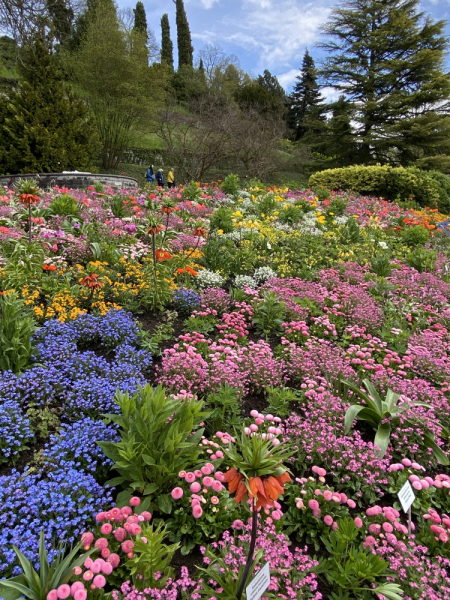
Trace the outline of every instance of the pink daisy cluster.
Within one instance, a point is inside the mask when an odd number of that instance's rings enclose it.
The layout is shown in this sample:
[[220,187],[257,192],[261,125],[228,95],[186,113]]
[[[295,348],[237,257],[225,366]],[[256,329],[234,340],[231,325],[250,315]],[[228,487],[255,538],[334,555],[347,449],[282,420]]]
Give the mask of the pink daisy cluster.
[[185,491],[183,487],[188,488],[190,495],[189,499],[193,517],[198,520],[203,514],[203,510],[202,505],[211,505],[213,513],[220,502],[220,494],[226,490],[222,482],[224,476],[222,472],[216,469],[212,463],[207,463],[200,468],[192,472],[180,471],[179,476],[184,486],[178,486],[173,489],[171,493],[173,499],[177,501],[183,498]]

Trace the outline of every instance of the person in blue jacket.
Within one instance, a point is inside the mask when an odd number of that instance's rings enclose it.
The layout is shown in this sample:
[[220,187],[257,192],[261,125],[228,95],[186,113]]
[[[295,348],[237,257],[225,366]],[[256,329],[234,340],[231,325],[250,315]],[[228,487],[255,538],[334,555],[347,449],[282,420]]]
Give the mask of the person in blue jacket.
[[153,167],[153,165],[150,165],[147,170],[146,174],[146,178],[149,183],[151,183],[155,181],[155,177]]
[[158,186],[163,187],[164,187],[165,183],[163,174],[163,170],[161,167],[156,174],[156,179]]

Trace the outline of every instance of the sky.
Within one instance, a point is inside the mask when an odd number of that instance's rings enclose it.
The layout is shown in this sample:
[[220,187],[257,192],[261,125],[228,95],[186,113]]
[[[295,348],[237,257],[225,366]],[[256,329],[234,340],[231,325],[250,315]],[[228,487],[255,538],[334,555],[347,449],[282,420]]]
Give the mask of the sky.
[[[219,43],[227,54],[235,54],[239,59],[243,69],[255,76],[267,69],[276,76],[287,91],[291,89],[300,68],[305,48],[319,63],[322,53],[316,46],[320,36],[319,27],[326,21],[332,7],[336,4],[336,0],[316,0],[312,2],[305,0],[185,0],[185,6],[192,36],[194,49],[196,53],[209,43]],[[163,13],[169,13],[172,40],[176,46],[175,4],[173,0],[142,0],[146,10],[148,23],[160,44],[160,19]],[[423,0],[420,9],[434,19],[445,19],[450,21],[450,0]],[[115,0],[120,8],[134,8],[137,0]],[[446,32],[450,37],[450,24]]]

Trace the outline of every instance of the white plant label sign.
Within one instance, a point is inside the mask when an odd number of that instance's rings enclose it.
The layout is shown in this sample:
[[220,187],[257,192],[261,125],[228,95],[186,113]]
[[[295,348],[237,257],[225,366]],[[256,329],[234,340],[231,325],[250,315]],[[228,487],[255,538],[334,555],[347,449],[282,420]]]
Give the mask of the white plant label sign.
[[403,509],[406,514],[408,512],[415,499],[415,495],[412,487],[409,481],[407,481],[403,486],[398,494],[399,499],[401,503]]
[[268,561],[261,569],[258,573],[246,588],[246,600],[259,600],[270,584],[270,564]]

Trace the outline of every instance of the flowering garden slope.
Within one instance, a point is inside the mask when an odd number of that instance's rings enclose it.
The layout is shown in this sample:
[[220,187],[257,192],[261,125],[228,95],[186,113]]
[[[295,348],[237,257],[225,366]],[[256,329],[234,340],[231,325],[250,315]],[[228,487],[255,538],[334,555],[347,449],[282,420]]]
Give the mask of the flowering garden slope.
[[[218,564],[236,585],[251,542],[251,502],[259,509],[256,571],[268,560],[271,568],[271,591],[277,598],[395,598],[399,585],[405,599],[450,599],[450,475],[447,456],[450,421],[450,312],[449,239],[435,228],[446,217],[431,209],[417,210],[381,200],[322,190],[238,189],[231,178],[221,187],[195,185],[169,191],[150,189],[114,192],[108,189],[78,191],[55,189],[41,195],[6,189],[0,200],[0,330],[3,352],[0,363],[0,578],[16,577],[23,571],[13,545],[38,569],[40,532],[50,560],[57,560],[60,542],[87,553],[63,580],[46,587],[43,598],[163,598],[230,597],[218,579]],[[259,442],[281,459],[272,474],[248,474],[238,458]],[[396,494],[408,479],[415,490],[411,537]],[[0,596],[9,597],[0,582]]]

